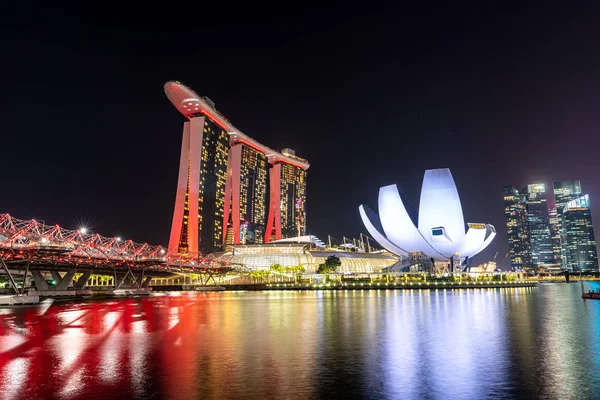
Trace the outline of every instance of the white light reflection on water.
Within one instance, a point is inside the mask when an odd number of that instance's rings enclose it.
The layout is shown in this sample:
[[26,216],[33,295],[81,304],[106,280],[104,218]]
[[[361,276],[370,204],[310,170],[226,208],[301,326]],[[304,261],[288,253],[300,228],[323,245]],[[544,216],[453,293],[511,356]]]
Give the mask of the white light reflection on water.
[[25,383],[29,367],[31,360],[28,358],[16,358],[8,363],[3,370],[2,379],[3,382],[2,387],[2,398],[9,400],[22,398]]

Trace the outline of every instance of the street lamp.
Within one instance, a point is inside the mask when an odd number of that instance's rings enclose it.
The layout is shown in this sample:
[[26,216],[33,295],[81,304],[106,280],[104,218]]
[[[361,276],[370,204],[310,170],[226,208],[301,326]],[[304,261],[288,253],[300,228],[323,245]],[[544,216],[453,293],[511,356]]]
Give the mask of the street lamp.
[[86,227],[81,227],[79,230],[80,233],[82,234],[86,234],[88,230]]

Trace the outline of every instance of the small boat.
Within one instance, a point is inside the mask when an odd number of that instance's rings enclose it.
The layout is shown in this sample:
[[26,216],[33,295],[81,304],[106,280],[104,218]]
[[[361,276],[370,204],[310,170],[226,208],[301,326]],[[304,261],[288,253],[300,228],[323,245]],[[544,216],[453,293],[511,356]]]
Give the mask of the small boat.
[[587,299],[599,299],[600,301],[600,292],[588,292],[582,294],[582,298]]
[[225,288],[221,286],[198,286],[194,289],[197,291],[201,291],[205,292],[212,291],[225,291]]
[[599,290],[593,291],[595,290],[591,289],[587,292],[584,291],[584,286],[583,282],[581,282],[582,296],[583,299],[599,299],[600,301],[600,290]]

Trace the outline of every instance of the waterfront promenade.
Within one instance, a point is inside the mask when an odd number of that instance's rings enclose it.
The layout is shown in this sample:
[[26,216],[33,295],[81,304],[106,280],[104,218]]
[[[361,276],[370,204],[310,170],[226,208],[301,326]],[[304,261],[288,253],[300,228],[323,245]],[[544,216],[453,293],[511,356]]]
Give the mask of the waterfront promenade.
[[[299,291],[340,290],[429,290],[448,289],[452,290],[469,289],[517,288],[524,287],[535,287],[539,284],[537,280],[523,280],[519,281],[489,281],[471,282],[467,281],[459,282],[441,281],[419,282],[383,282],[321,283],[265,283],[243,284],[226,284],[214,286],[226,291],[236,291],[240,290],[255,291]],[[152,287],[153,291],[157,292],[164,291],[175,291],[202,290],[208,287],[203,285],[187,285],[160,285]]]

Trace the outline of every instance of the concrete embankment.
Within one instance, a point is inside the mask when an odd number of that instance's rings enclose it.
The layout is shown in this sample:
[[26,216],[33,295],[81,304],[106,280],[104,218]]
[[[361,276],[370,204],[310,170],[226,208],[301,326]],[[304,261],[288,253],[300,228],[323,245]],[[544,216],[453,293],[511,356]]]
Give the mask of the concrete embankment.
[[266,284],[266,290],[362,290],[385,289],[393,290],[397,289],[404,290],[419,290],[442,289],[474,289],[503,288],[536,287],[539,282],[536,281],[503,282],[499,281],[492,281],[488,282],[413,282],[391,283],[355,283],[333,284],[270,284]]
[[[491,281],[489,282],[406,282],[374,283],[345,283],[341,284],[329,283],[298,284],[288,283],[251,284],[227,285],[222,286],[226,291],[253,290],[257,291],[264,290],[352,290],[395,289],[408,290],[431,289],[468,289],[491,288],[503,288],[536,287],[539,283],[536,281]],[[192,287],[179,285],[172,285],[170,286],[156,286],[152,287],[152,292],[169,291],[180,291],[195,290]]]

